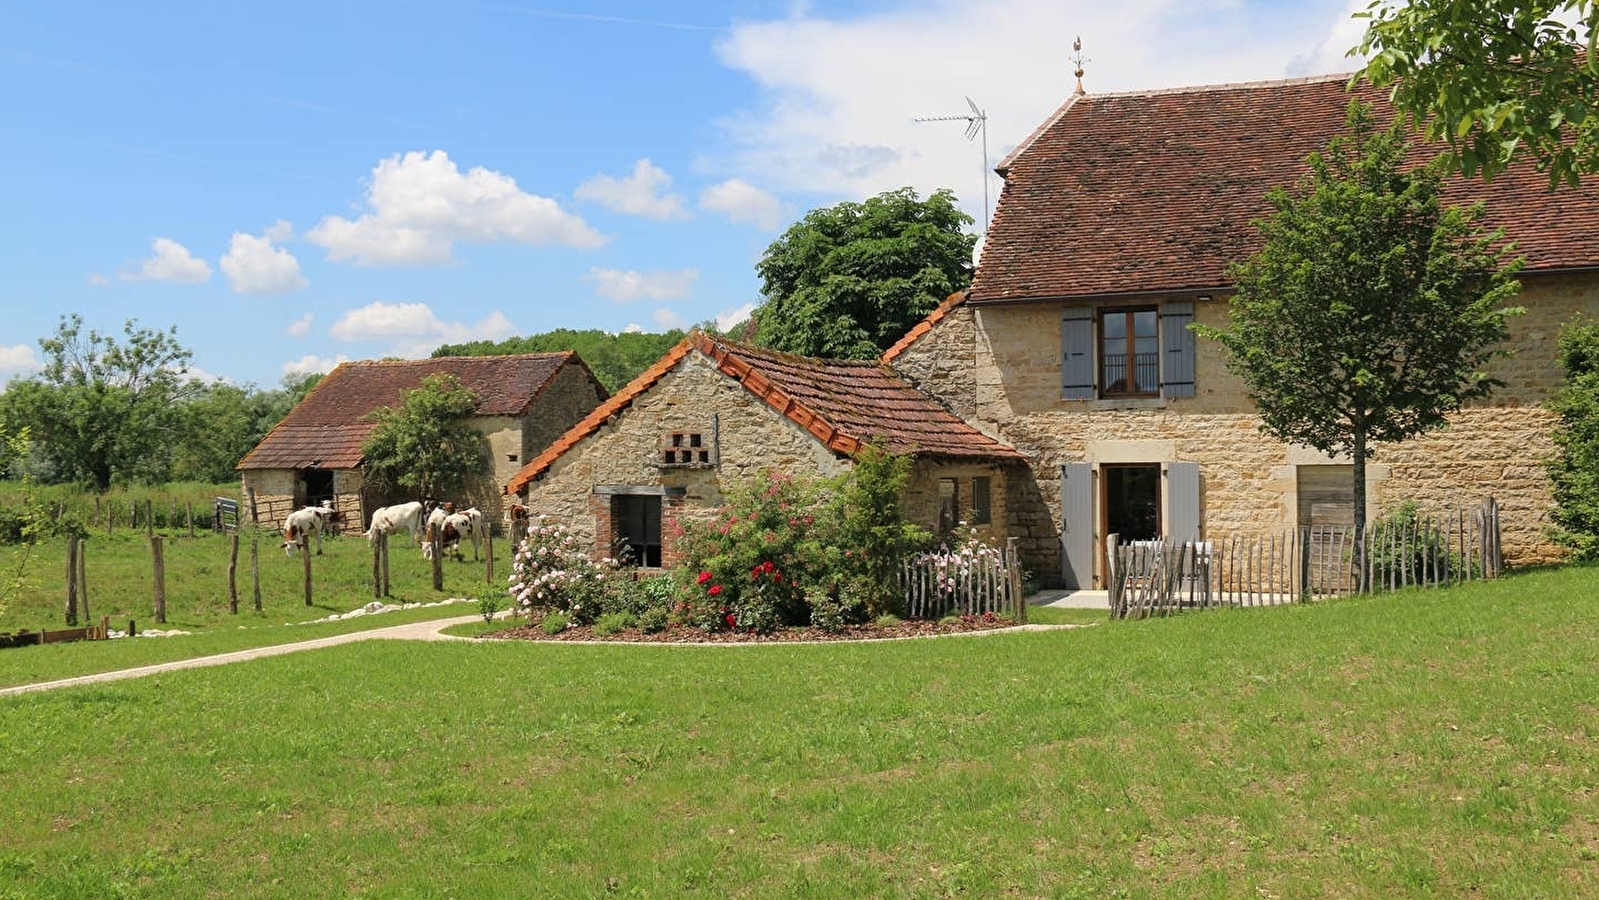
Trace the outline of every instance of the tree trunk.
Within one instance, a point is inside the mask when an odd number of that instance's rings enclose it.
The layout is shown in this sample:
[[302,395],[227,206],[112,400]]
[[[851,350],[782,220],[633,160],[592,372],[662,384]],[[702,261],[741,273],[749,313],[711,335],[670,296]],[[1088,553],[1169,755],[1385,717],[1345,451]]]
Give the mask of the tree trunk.
[[1365,430],[1357,426],[1352,439],[1353,475],[1353,502],[1354,562],[1359,593],[1370,591],[1368,567],[1366,563],[1367,547],[1365,539],[1367,494],[1366,486],[1367,439]]

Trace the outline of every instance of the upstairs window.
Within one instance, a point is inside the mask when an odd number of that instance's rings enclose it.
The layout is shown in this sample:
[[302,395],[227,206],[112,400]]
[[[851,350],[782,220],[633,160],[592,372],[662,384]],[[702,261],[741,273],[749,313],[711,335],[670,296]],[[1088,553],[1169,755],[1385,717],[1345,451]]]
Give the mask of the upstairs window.
[[1101,397],[1132,397],[1155,396],[1159,394],[1159,343],[1157,311],[1152,309],[1101,310],[1099,324],[1099,381]]
[[1156,307],[1068,307],[1062,314],[1062,398],[1074,400],[1194,397],[1194,336],[1187,326],[1194,320],[1193,301],[1172,301]]

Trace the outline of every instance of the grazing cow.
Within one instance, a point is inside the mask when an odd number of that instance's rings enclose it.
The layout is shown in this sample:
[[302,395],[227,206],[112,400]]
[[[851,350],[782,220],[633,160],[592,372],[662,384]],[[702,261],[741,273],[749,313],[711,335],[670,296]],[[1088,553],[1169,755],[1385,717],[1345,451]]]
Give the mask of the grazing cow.
[[369,542],[375,544],[380,533],[392,534],[406,529],[411,533],[413,540],[420,542],[423,534],[423,505],[419,500],[381,508],[374,511],[367,535]]
[[295,549],[305,550],[310,537],[315,536],[318,556],[322,554],[321,539],[322,532],[330,518],[333,511],[312,507],[307,507],[293,512],[286,518],[283,528],[284,541],[282,546],[287,555],[292,556]]
[[475,508],[470,508],[463,511],[451,514],[444,521],[443,540],[449,540],[453,530],[457,558],[463,558],[458,547],[461,539],[469,540],[474,548],[474,561],[481,560],[480,545],[485,524],[483,514]]

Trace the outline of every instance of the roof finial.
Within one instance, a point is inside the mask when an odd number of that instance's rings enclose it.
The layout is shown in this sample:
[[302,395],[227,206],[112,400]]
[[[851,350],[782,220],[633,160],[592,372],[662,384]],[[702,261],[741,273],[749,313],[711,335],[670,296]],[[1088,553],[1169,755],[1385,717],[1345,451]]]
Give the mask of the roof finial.
[[1087,61],[1081,54],[1082,43],[1079,35],[1075,37],[1072,48],[1073,52],[1068,58],[1074,65],[1074,71],[1076,82],[1074,94],[1081,95],[1085,93],[1082,82],[1082,77],[1084,73],[1083,64]]

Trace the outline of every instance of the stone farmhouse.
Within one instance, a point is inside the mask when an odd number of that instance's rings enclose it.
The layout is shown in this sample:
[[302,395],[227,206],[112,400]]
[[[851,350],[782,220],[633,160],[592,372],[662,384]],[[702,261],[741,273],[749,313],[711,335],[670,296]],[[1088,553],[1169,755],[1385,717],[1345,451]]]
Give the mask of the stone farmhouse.
[[[881,360],[969,424],[1025,455],[1030,467],[1008,481],[1006,528],[1020,540],[1025,565],[1046,580],[1054,572],[1067,587],[1103,584],[1103,539],[1112,532],[1128,538],[1259,535],[1300,526],[1350,521],[1353,499],[1349,462],[1266,437],[1241,382],[1226,370],[1222,347],[1187,330],[1189,322],[1226,325],[1230,265],[1256,251],[1267,189],[1297,182],[1309,154],[1345,128],[1347,75],[1274,82],[1096,95],[1077,92],[998,166],[1005,185],[972,287],[946,301]],[[1506,383],[1495,394],[1458,412],[1445,430],[1379,449],[1368,468],[1368,515],[1374,518],[1407,499],[1434,511],[1461,509],[1491,494],[1501,503],[1504,553],[1510,562],[1530,563],[1560,556],[1543,533],[1551,497],[1542,464],[1552,447],[1546,399],[1559,384],[1556,337],[1574,314],[1599,315],[1599,193],[1592,184],[1550,192],[1546,176],[1528,167],[1505,173],[1490,184],[1454,178],[1445,187],[1449,203],[1483,202],[1486,226],[1503,228],[1525,259],[1520,300],[1528,313],[1511,320],[1513,356],[1498,360],[1492,373]],[[1365,86],[1353,95],[1373,104],[1380,122],[1393,116],[1383,94]]]
[[1024,458],[1012,448],[968,425],[886,367],[875,362],[817,360],[743,345],[695,330],[656,363],[524,465],[506,487],[533,511],[571,528],[591,542],[597,556],[625,549],[635,563],[652,567],[677,563],[676,524],[714,513],[730,489],[766,469],[825,477],[843,472],[864,443],[879,441],[891,452],[913,455],[915,463],[905,502],[908,519],[946,531],[960,519],[1001,526],[1017,516],[1005,507],[1018,474],[1030,481]]
[[503,516],[500,487],[529,459],[605,400],[609,395],[574,352],[494,356],[346,362],[333,369],[238,465],[247,494],[253,489],[259,508],[277,514],[297,506],[333,499],[341,510],[361,509],[363,525],[374,509],[398,500],[418,499],[382,494],[363,480],[361,447],[376,425],[368,416],[377,409],[400,405],[405,392],[419,387],[427,376],[452,374],[479,399],[472,425],[486,436],[493,462],[491,475],[461,498],[445,498],[476,505],[494,522]]

